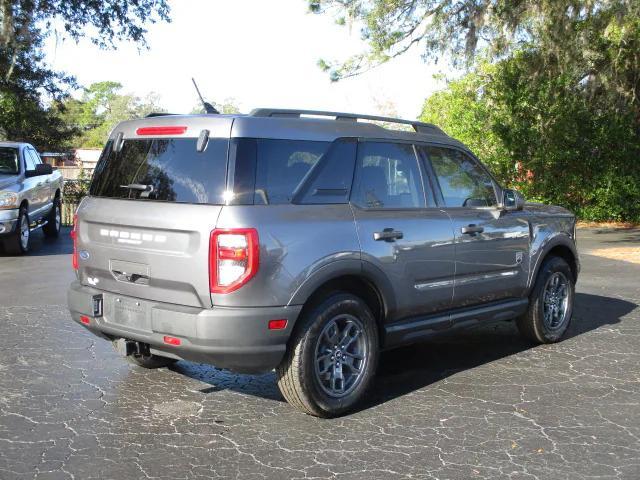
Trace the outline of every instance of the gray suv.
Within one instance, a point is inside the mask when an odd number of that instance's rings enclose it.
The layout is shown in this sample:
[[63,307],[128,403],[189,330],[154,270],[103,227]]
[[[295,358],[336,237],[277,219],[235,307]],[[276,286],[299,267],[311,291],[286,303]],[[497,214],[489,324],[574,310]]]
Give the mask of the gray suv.
[[[75,222],[73,263],[78,277],[67,293],[72,318],[97,335],[111,341],[132,363],[149,368],[166,366],[180,359],[211,364],[240,372],[276,371],[280,390],[288,401],[308,414],[324,417],[338,415],[353,407],[372,383],[380,351],[425,340],[435,335],[488,322],[514,320],[525,337],[542,344],[560,340],[570,322],[579,263],[575,243],[575,217],[564,208],[525,203],[519,193],[501,187],[470,150],[434,125],[386,118],[331,112],[259,109],[247,115],[164,115],[120,123],[113,131],[96,168],[88,196],[80,204]],[[389,124],[407,124],[413,132],[389,129]]]

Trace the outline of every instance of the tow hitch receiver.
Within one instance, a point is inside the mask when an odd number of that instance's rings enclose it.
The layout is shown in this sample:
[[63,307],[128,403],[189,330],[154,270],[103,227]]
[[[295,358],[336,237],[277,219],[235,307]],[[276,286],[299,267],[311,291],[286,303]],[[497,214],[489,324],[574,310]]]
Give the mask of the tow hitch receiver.
[[130,355],[147,357],[150,356],[150,345],[146,343],[136,341],[127,339],[119,339],[114,342],[118,352],[125,356],[130,356]]

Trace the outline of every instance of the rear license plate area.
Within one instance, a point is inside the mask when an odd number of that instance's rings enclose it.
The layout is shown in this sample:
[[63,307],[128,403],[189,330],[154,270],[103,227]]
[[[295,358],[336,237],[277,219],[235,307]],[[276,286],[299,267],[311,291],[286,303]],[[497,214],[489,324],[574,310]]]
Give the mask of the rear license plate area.
[[120,326],[142,331],[151,331],[150,309],[147,303],[142,301],[118,297],[113,297],[110,302],[111,310],[107,320],[110,323]]

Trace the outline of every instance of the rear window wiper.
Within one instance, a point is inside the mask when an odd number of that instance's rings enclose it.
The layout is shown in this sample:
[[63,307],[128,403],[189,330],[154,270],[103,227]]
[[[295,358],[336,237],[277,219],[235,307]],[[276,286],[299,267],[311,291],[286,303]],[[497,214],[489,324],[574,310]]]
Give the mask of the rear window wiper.
[[140,198],[148,198],[151,193],[152,193],[154,189],[153,185],[141,184],[132,183],[127,185],[120,185],[120,188],[124,188],[132,190],[136,190],[141,191]]

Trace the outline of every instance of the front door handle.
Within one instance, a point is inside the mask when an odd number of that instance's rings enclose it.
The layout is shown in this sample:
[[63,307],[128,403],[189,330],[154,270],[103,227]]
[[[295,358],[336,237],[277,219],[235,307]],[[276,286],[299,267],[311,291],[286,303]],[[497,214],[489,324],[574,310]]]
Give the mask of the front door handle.
[[389,242],[395,241],[397,239],[403,239],[403,232],[395,230],[392,228],[386,228],[380,232],[374,232],[373,237],[375,241],[381,241],[381,240]]
[[461,233],[464,234],[473,234],[480,233],[484,232],[484,228],[482,226],[478,226],[474,224],[469,225],[461,228]]

